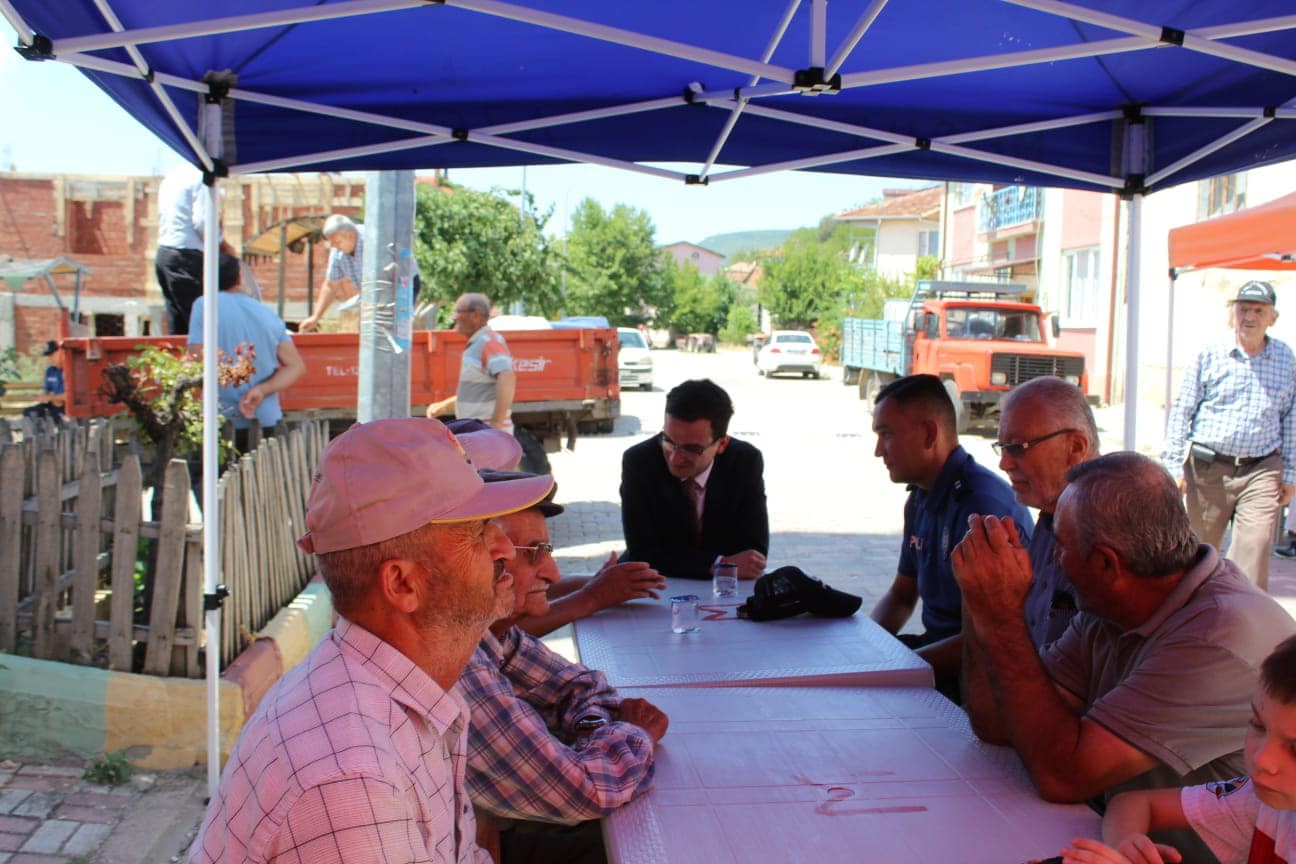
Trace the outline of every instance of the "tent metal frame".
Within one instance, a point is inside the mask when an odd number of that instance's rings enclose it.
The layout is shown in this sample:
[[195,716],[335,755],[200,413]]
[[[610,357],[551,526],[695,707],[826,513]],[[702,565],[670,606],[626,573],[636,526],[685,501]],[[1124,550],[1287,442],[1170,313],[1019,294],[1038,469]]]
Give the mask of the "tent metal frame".
[[[1229,38],[1296,29],[1296,14],[1187,31],[1103,12],[1059,0],[1005,0],[1001,2],[1124,34],[1086,44],[1050,47],[846,74],[839,71],[889,0],[872,0],[834,51],[828,47],[826,0],[809,0],[808,69],[794,70],[769,62],[803,2],[790,0],[760,58],[745,57],[497,0],[350,0],[155,27],[123,28],[108,0],[93,0],[111,32],[52,40],[34,33],[9,0],[0,0],[0,11],[17,32],[22,53],[31,59],[55,59],[87,70],[144,80],[206,174],[214,208],[218,174],[283,170],[317,163],[441,145],[463,140],[538,157],[602,165],[694,184],[736,179],[774,171],[857,163],[922,148],[957,158],[1007,166],[1118,191],[1129,200],[1126,291],[1126,400],[1138,393],[1139,251],[1143,194],[1169,182],[1186,167],[1276,121],[1296,118],[1292,105],[1187,109],[1153,105],[1132,114],[1117,110],[1081,114],[927,139],[916,139],[855,124],[835,122],[755,103],[759,99],[799,92],[811,96],[839,90],[1149,50],[1185,50],[1296,77],[1296,61],[1226,43]],[[208,84],[153,70],[139,48],[153,43],[418,8],[434,16],[438,6],[448,6],[750,75],[747,87],[710,92],[699,82],[681,82],[681,90],[655,99],[478,129],[461,130],[237,88],[218,95]],[[692,110],[688,103],[701,103],[730,114],[695,175],[509,137],[523,132],[648,111]],[[223,100],[244,101],[374,125],[410,135],[388,142],[227,166],[220,164],[220,120]],[[1110,176],[998,154],[967,145],[1029,133],[1120,120],[1124,123],[1119,170]],[[878,143],[865,147],[711,174],[743,114],[844,134]],[[1235,128],[1178,160],[1144,177],[1148,157],[1145,117],[1186,117],[1241,121]],[[220,549],[216,500],[216,351],[207,351],[204,363],[204,505],[205,579],[209,596],[215,591]],[[208,652],[209,720],[209,784],[215,793],[219,760],[215,652]],[[197,131],[188,127],[167,88],[208,95]],[[217,240],[213,221],[207,230],[204,296],[209,309],[216,301]],[[1125,446],[1134,446],[1137,410],[1126,409]],[[217,345],[217,315],[204,316],[206,345]],[[131,63],[108,60],[90,52],[124,48]],[[219,632],[219,604],[209,604],[207,632]]]

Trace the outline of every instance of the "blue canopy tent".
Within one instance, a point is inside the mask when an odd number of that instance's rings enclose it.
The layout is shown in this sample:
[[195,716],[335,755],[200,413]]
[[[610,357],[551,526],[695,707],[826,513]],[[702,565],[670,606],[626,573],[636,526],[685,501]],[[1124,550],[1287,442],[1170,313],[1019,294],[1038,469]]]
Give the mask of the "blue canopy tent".
[[[838,0],[662,0],[646,3],[593,0],[337,0],[229,0],[217,3],[188,0],[0,0],[0,10],[19,33],[19,51],[31,60],[53,59],[77,65],[130,113],[216,178],[230,172],[485,166],[585,161],[697,184],[727,182],[755,174],[792,169],[874,175],[1061,186],[1117,192],[1130,199],[1127,333],[1137,332],[1140,204],[1148,190],[1295,157],[1296,19],[1291,0]],[[1125,368],[1127,401],[1137,393],[1137,352],[1130,337]],[[1133,444],[1135,411],[1126,411],[1125,441]],[[658,167],[662,162],[691,164],[685,171]]]

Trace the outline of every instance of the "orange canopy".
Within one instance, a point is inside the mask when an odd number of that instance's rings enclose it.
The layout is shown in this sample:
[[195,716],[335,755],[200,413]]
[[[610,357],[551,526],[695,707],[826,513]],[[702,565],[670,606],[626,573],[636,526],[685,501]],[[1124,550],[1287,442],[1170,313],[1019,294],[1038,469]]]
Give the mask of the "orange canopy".
[[1169,265],[1179,272],[1212,267],[1261,270],[1296,270],[1296,192],[1274,201],[1201,222],[1174,229],[1169,232]]

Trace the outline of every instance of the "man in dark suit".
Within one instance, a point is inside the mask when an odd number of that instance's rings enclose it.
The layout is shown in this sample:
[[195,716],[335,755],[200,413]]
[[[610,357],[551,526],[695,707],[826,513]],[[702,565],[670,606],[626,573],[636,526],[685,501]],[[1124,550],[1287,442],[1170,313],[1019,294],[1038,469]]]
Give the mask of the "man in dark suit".
[[717,560],[737,565],[740,579],[755,579],[764,572],[769,536],[761,452],[752,445],[730,438],[726,431],[734,410],[729,395],[710,379],[688,380],[668,392],[663,432],[628,449],[623,456],[621,489],[622,519],[627,548],[623,561],[646,561],[665,576],[710,579],[710,568]]

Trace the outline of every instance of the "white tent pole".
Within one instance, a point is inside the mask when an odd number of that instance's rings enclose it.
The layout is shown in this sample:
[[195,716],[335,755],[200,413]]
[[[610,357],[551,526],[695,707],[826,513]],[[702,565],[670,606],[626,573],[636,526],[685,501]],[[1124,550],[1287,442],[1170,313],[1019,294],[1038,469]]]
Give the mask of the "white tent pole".
[[742,57],[605,25],[494,0],[446,0],[445,5],[479,12],[599,40],[693,61],[720,68],[747,73],[791,84],[794,77],[792,70]]
[[[1258,106],[1252,107],[1157,107],[1142,107],[1141,112],[1144,116],[1151,117],[1201,118],[1214,119],[1252,119],[1266,116],[1267,108]],[[1280,106],[1270,115],[1276,119],[1296,119],[1296,108],[1285,108]]]
[[810,7],[809,45],[808,58],[810,67],[824,68],[827,61],[827,0],[811,0]]
[[1122,37],[1080,44],[1029,50],[962,59],[919,64],[842,75],[843,89],[983,71],[1093,57],[1160,47],[1158,41],[1140,37]]
[[263,172],[276,171],[323,162],[435,146],[453,143],[454,139],[440,135],[410,138],[379,144],[302,154],[276,159],[240,164],[229,167],[230,173],[239,175]]
[[1183,157],[1171,164],[1149,175],[1146,180],[1146,185],[1152,187],[1186,167],[1271,123],[1271,119],[1262,117],[1249,122],[1231,132]]
[[1172,403],[1173,342],[1175,329],[1175,301],[1176,271],[1171,267],[1169,278],[1168,293],[1168,321],[1165,378],[1163,426],[1168,426]]
[[[736,98],[730,115],[712,148],[699,174],[699,178],[707,178],[747,104],[747,98]],[[800,4],[800,0],[791,0],[779,22],[761,57],[762,62],[769,62],[787,30]],[[760,80],[757,76],[752,76],[748,83],[749,88]]]
[[[149,67],[135,45],[127,45],[126,50],[141,77],[149,81],[150,88],[172,122],[182,135],[202,164],[203,168],[210,172],[213,168],[213,163],[205,148],[183,119],[170,96],[156,79],[149,77]],[[96,7],[113,32],[120,32],[124,29],[120,21],[106,0],[95,0]]]
[[[218,505],[219,455],[218,446],[220,433],[218,363],[219,312],[218,285],[220,217],[217,177],[210,172],[204,193],[208,195],[208,206],[204,229],[203,281],[203,393],[202,400],[203,434],[202,472],[203,478],[203,560],[205,607],[205,657],[207,696],[207,771],[209,797],[214,798],[217,792],[220,774],[220,702],[219,685],[221,641],[220,575],[222,571],[220,520]],[[207,101],[200,107],[203,114],[200,125],[208,152],[218,159],[222,153],[222,108],[219,101]]]
[[[1163,27],[1057,0],[1004,0],[1004,2],[1077,21],[1160,41],[1163,35]],[[1182,48],[1204,54],[1289,75],[1296,75],[1296,61],[1204,38],[1191,31],[1182,31]]]
[[[203,284],[204,311],[203,322],[203,452],[202,456],[203,504],[204,594],[214,596],[221,572],[219,515],[217,503],[219,420],[218,407],[218,298],[219,230],[217,185],[214,181],[202,191],[207,194],[210,217],[205,224]],[[207,700],[207,769],[209,796],[215,797],[220,774],[219,676],[220,672],[221,610],[218,606],[205,612]]]
[[19,43],[29,45],[33,41],[35,33],[27,24],[25,20],[14,8],[9,0],[0,0],[0,13],[16,32]]
[[90,52],[113,48],[250,30],[267,28],[427,6],[426,0],[344,0],[340,2],[267,12],[121,31],[114,33],[98,34],[54,40],[55,53],[78,52]]
[[1215,40],[1273,32],[1296,28],[1296,15],[1288,15],[1262,19],[1248,20],[1196,29],[1193,31],[1194,35],[1206,39]]
[[1125,401],[1124,424],[1124,449],[1137,450],[1138,383],[1139,365],[1138,339],[1140,320],[1141,293],[1140,289],[1142,193],[1136,193],[1130,198],[1127,225],[1127,261],[1126,290],[1127,312],[1125,345],[1126,349],[1126,370],[1124,391]]
[[739,179],[744,177],[757,176],[783,170],[796,170],[817,167],[850,161],[855,161],[909,152],[913,151],[913,143],[889,144],[821,156],[768,164],[711,175],[711,182]]
[[1034,122],[974,131],[944,136],[939,136],[936,140],[943,144],[960,144],[984,140],[1079,126],[1119,119],[1124,115],[1119,109]]
[[1113,189],[1121,188],[1124,184],[1120,178],[1083,171],[1065,168],[1035,161],[980,151],[964,147],[947,145],[933,139],[930,150],[973,160],[1003,166],[1020,168],[1058,177],[1076,180]]
[[495,147],[575,162],[581,162],[626,170],[672,180],[684,181],[687,175],[683,173],[567,149],[546,146],[494,136],[473,134],[469,138],[470,142],[489,145]]
[[830,78],[838,72],[850,54],[886,5],[889,0],[875,0],[866,8],[832,57],[825,70],[825,78]]
[[668,97],[631,103],[606,108],[575,112],[516,122],[498,124],[482,127],[473,132],[484,134],[503,135],[555,126],[621,116],[683,106],[687,104],[679,93]]

